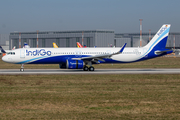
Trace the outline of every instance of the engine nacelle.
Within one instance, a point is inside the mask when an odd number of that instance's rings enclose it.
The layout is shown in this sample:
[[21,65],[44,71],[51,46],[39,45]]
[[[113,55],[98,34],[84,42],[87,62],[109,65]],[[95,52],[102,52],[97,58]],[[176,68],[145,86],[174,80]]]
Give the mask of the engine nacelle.
[[83,61],[81,60],[68,60],[67,59],[66,64],[67,69],[83,69],[84,65],[85,65]]

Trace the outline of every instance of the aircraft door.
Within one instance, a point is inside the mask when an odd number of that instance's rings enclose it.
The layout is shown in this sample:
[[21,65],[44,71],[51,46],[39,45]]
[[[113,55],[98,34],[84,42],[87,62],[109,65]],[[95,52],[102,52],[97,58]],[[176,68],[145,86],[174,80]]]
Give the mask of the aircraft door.
[[20,58],[25,58],[25,49],[21,49],[20,52]]

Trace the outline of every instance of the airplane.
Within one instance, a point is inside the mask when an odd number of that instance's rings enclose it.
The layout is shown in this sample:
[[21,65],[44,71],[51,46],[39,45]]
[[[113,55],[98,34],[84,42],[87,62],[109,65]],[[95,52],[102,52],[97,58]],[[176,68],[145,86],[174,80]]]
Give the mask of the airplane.
[[[78,41],[77,43],[77,47],[79,48],[83,48],[83,47]],[[53,42],[53,46],[54,48],[58,48],[57,44]]]
[[[25,42],[23,48],[30,48],[30,46],[26,43]],[[12,51],[10,50],[6,50],[5,54],[4,52],[3,55],[4,56],[5,56],[7,52],[8,53]],[[16,49],[16,46],[15,46],[11,49],[14,50]]]
[[83,48],[83,47],[78,41],[77,43],[77,47],[79,48]]
[[[7,54],[5,53],[8,52],[7,53],[11,51],[12,50],[5,50],[7,51],[4,53],[1,55],[5,56]],[[15,45],[12,49],[13,50],[17,48],[16,47]]]
[[15,50],[16,48],[16,46],[14,46],[12,50]]
[[53,42],[53,46],[54,48],[58,48],[57,44]]
[[[96,69],[91,65],[95,64],[108,63],[127,63],[136,62],[140,61],[154,58],[162,56],[173,52],[173,50],[165,48],[171,24],[164,24],[159,30],[149,43],[143,47],[125,47],[126,43],[120,48],[115,47],[111,48],[110,47],[102,48],[80,48],[82,49],[76,48],[22,48],[16,49],[8,53],[4,56],[2,57],[2,61],[10,63],[21,64],[21,68],[20,71],[24,71],[24,64],[58,64],[61,69],[67,68],[68,69],[82,69],[85,71],[93,71]],[[1,49],[2,53],[5,52],[1,46],[0,47],[0,51]]]
[[30,48],[30,46],[26,43],[25,42],[23,48]]

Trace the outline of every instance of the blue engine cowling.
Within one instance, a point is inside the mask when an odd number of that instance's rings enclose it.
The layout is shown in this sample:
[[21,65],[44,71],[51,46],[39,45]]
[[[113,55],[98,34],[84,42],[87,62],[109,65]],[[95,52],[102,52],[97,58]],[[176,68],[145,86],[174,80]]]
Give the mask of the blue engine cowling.
[[83,69],[84,65],[85,65],[83,61],[81,60],[67,60],[66,63],[66,68],[69,69]]

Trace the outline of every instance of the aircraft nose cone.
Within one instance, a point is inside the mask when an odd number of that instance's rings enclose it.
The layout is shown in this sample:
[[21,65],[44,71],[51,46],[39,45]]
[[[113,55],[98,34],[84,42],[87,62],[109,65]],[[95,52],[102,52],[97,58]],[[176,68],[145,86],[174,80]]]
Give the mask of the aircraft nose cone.
[[12,58],[6,57],[8,56],[3,56],[2,59],[4,62],[8,62],[11,63],[12,62]]
[[3,61],[9,63],[13,63],[13,58],[8,56],[3,56],[2,59]]
[[3,55],[2,59],[5,63],[5,57]]

